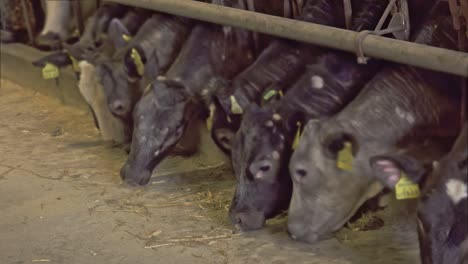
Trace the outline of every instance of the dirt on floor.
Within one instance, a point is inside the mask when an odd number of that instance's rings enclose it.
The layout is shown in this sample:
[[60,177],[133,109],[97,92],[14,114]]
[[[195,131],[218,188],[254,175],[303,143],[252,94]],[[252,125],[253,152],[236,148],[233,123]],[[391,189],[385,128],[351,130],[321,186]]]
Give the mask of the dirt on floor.
[[150,185],[144,188],[131,188],[122,184],[118,173],[126,157],[125,152],[109,143],[101,141],[89,114],[62,104],[2,79],[0,92],[0,263],[195,263],[275,263],[419,263],[417,237],[411,213],[412,205],[397,203],[385,210],[369,214],[335,234],[334,238],[312,245],[292,241],[285,232],[286,217],[282,216],[269,221],[264,229],[255,232],[243,233],[233,228],[227,221],[227,209],[233,193],[234,179],[231,170],[224,167],[196,175],[188,173],[155,177]]

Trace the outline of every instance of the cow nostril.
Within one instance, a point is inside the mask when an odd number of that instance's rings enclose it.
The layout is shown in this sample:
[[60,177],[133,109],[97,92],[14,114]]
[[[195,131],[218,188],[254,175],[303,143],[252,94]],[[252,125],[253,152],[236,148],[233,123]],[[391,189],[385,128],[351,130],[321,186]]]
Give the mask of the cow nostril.
[[266,172],[270,170],[270,165],[264,165],[260,167],[259,170],[263,172]]
[[300,177],[301,178],[305,177],[307,174],[306,170],[302,169],[297,169],[296,171],[296,175]]
[[112,110],[114,113],[121,114],[123,113],[125,108],[123,103],[120,101],[116,101],[112,103]]
[[235,225],[237,225],[241,226],[243,222],[242,215],[243,214],[236,214],[235,219]]
[[221,136],[220,141],[225,144],[230,144],[230,140],[226,137],[222,137]]

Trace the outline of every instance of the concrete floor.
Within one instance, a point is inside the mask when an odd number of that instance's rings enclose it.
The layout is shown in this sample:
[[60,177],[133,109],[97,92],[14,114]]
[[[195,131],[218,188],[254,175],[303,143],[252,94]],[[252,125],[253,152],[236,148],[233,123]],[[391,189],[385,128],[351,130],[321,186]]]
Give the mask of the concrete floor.
[[[292,241],[285,233],[285,217],[271,220],[264,230],[240,234],[227,223],[227,209],[233,190],[233,177],[231,172],[223,167],[203,173],[162,174],[154,178],[147,188],[130,188],[121,184],[118,172],[126,157],[123,151],[99,140],[99,136],[88,113],[74,108],[64,106],[51,99],[20,87],[8,81],[1,80],[0,92],[0,263],[234,263],[331,263],[418,263],[418,249],[415,227],[406,206],[395,215],[389,208],[374,215],[385,220],[385,225],[377,230],[363,231],[346,228],[337,233],[335,238],[313,245],[304,244]],[[175,158],[173,164],[188,162]],[[211,167],[220,165],[214,162]]]

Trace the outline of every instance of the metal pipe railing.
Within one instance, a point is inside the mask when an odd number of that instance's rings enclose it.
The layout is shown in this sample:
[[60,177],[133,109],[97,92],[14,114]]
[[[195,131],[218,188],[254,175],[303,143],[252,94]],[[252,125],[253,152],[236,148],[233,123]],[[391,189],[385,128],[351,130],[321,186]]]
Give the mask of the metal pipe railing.
[[[238,27],[271,35],[295,40],[335,49],[351,52],[355,52],[358,33],[353,31],[268,15],[189,0],[105,0],[126,5],[134,6],[171,14],[200,20],[223,25]],[[369,35],[362,42],[362,50],[366,56],[424,68],[437,71],[468,77],[468,53],[461,52],[439,48],[373,35]]]

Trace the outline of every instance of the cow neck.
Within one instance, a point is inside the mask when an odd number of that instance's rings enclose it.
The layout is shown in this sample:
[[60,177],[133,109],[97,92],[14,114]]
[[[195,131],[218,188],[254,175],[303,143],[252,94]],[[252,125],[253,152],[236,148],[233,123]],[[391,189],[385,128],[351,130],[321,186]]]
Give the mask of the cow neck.
[[[282,40],[278,40],[269,45],[262,53],[254,63],[235,78],[234,83],[235,88],[233,92],[239,104],[244,108],[252,102],[256,102],[260,96],[268,87],[280,85],[289,81],[301,73],[304,66],[304,63],[300,48],[296,47],[287,41]],[[283,87],[278,88],[282,89]]]
[[127,13],[121,20],[122,24],[127,28],[130,34],[130,35],[134,35],[137,33],[141,26],[145,21],[148,17],[148,13],[144,11],[138,11],[132,10]]
[[299,20],[307,21],[307,22],[320,24],[330,26],[334,26],[344,28],[344,8],[342,0],[320,0],[316,1],[307,1],[302,10],[302,14],[296,18]]
[[335,120],[346,129],[353,133],[364,138],[380,140],[392,145],[407,136],[418,136],[430,135],[432,127],[435,131],[437,126],[443,124],[442,119],[447,117],[451,114],[457,116],[452,110],[449,100],[438,95],[437,90],[446,87],[439,84],[434,85],[427,80],[428,74],[438,75],[435,73],[430,73],[407,66],[393,66],[387,68],[370,81],[363,92],[343,111],[336,116]]
[[[452,120],[461,114],[454,110],[453,101],[449,98],[455,92],[444,88],[455,86],[457,82],[456,77],[441,73],[434,72],[404,65],[389,65],[366,85],[365,90],[345,109],[334,120],[356,134],[366,138],[378,139],[390,144],[396,143],[405,137],[413,135],[428,136],[447,133],[453,136],[452,131],[442,131],[446,126],[448,130],[454,127]],[[455,33],[450,23],[450,18],[446,16],[447,10],[441,9],[434,9],[428,18],[416,33],[413,41],[423,44],[447,48],[455,48],[457,44],[454,40]],[[384,121],[385,126],[381,126]]]
[[201,96],[210,95],[221,86],[223,79],[216,75],[210,61],[210,55],[212,38],[216,36],[216,30],[213,26],[206,24],[199,24],[193,30],[174,63],[172,65],[167,73],[166,78],[174,80],[181,83],[186,88],[188,93],[197,96]]
[[155,34],[159,29],[160,23],[164,23],[163,15],[156,14],[154,15],[144,23],[132,41],[132,45],[138,45],[143,52],[146,59],[156,48],[154,42],[150,46],[151,41],[153,41],[157,34]]
[[185,28],[189,26],[188,19],[175,16],[159,15],[155,15],[144,24],[135,38],[136,42],[135,44],[139,46],[143,52],[145,57],[148,58],[155,52],[158,47],[157,43],[160,43],[161,39],[161,34],[163,33],[167,34],[169,32],[172,34],[177,34],[186,30]]

